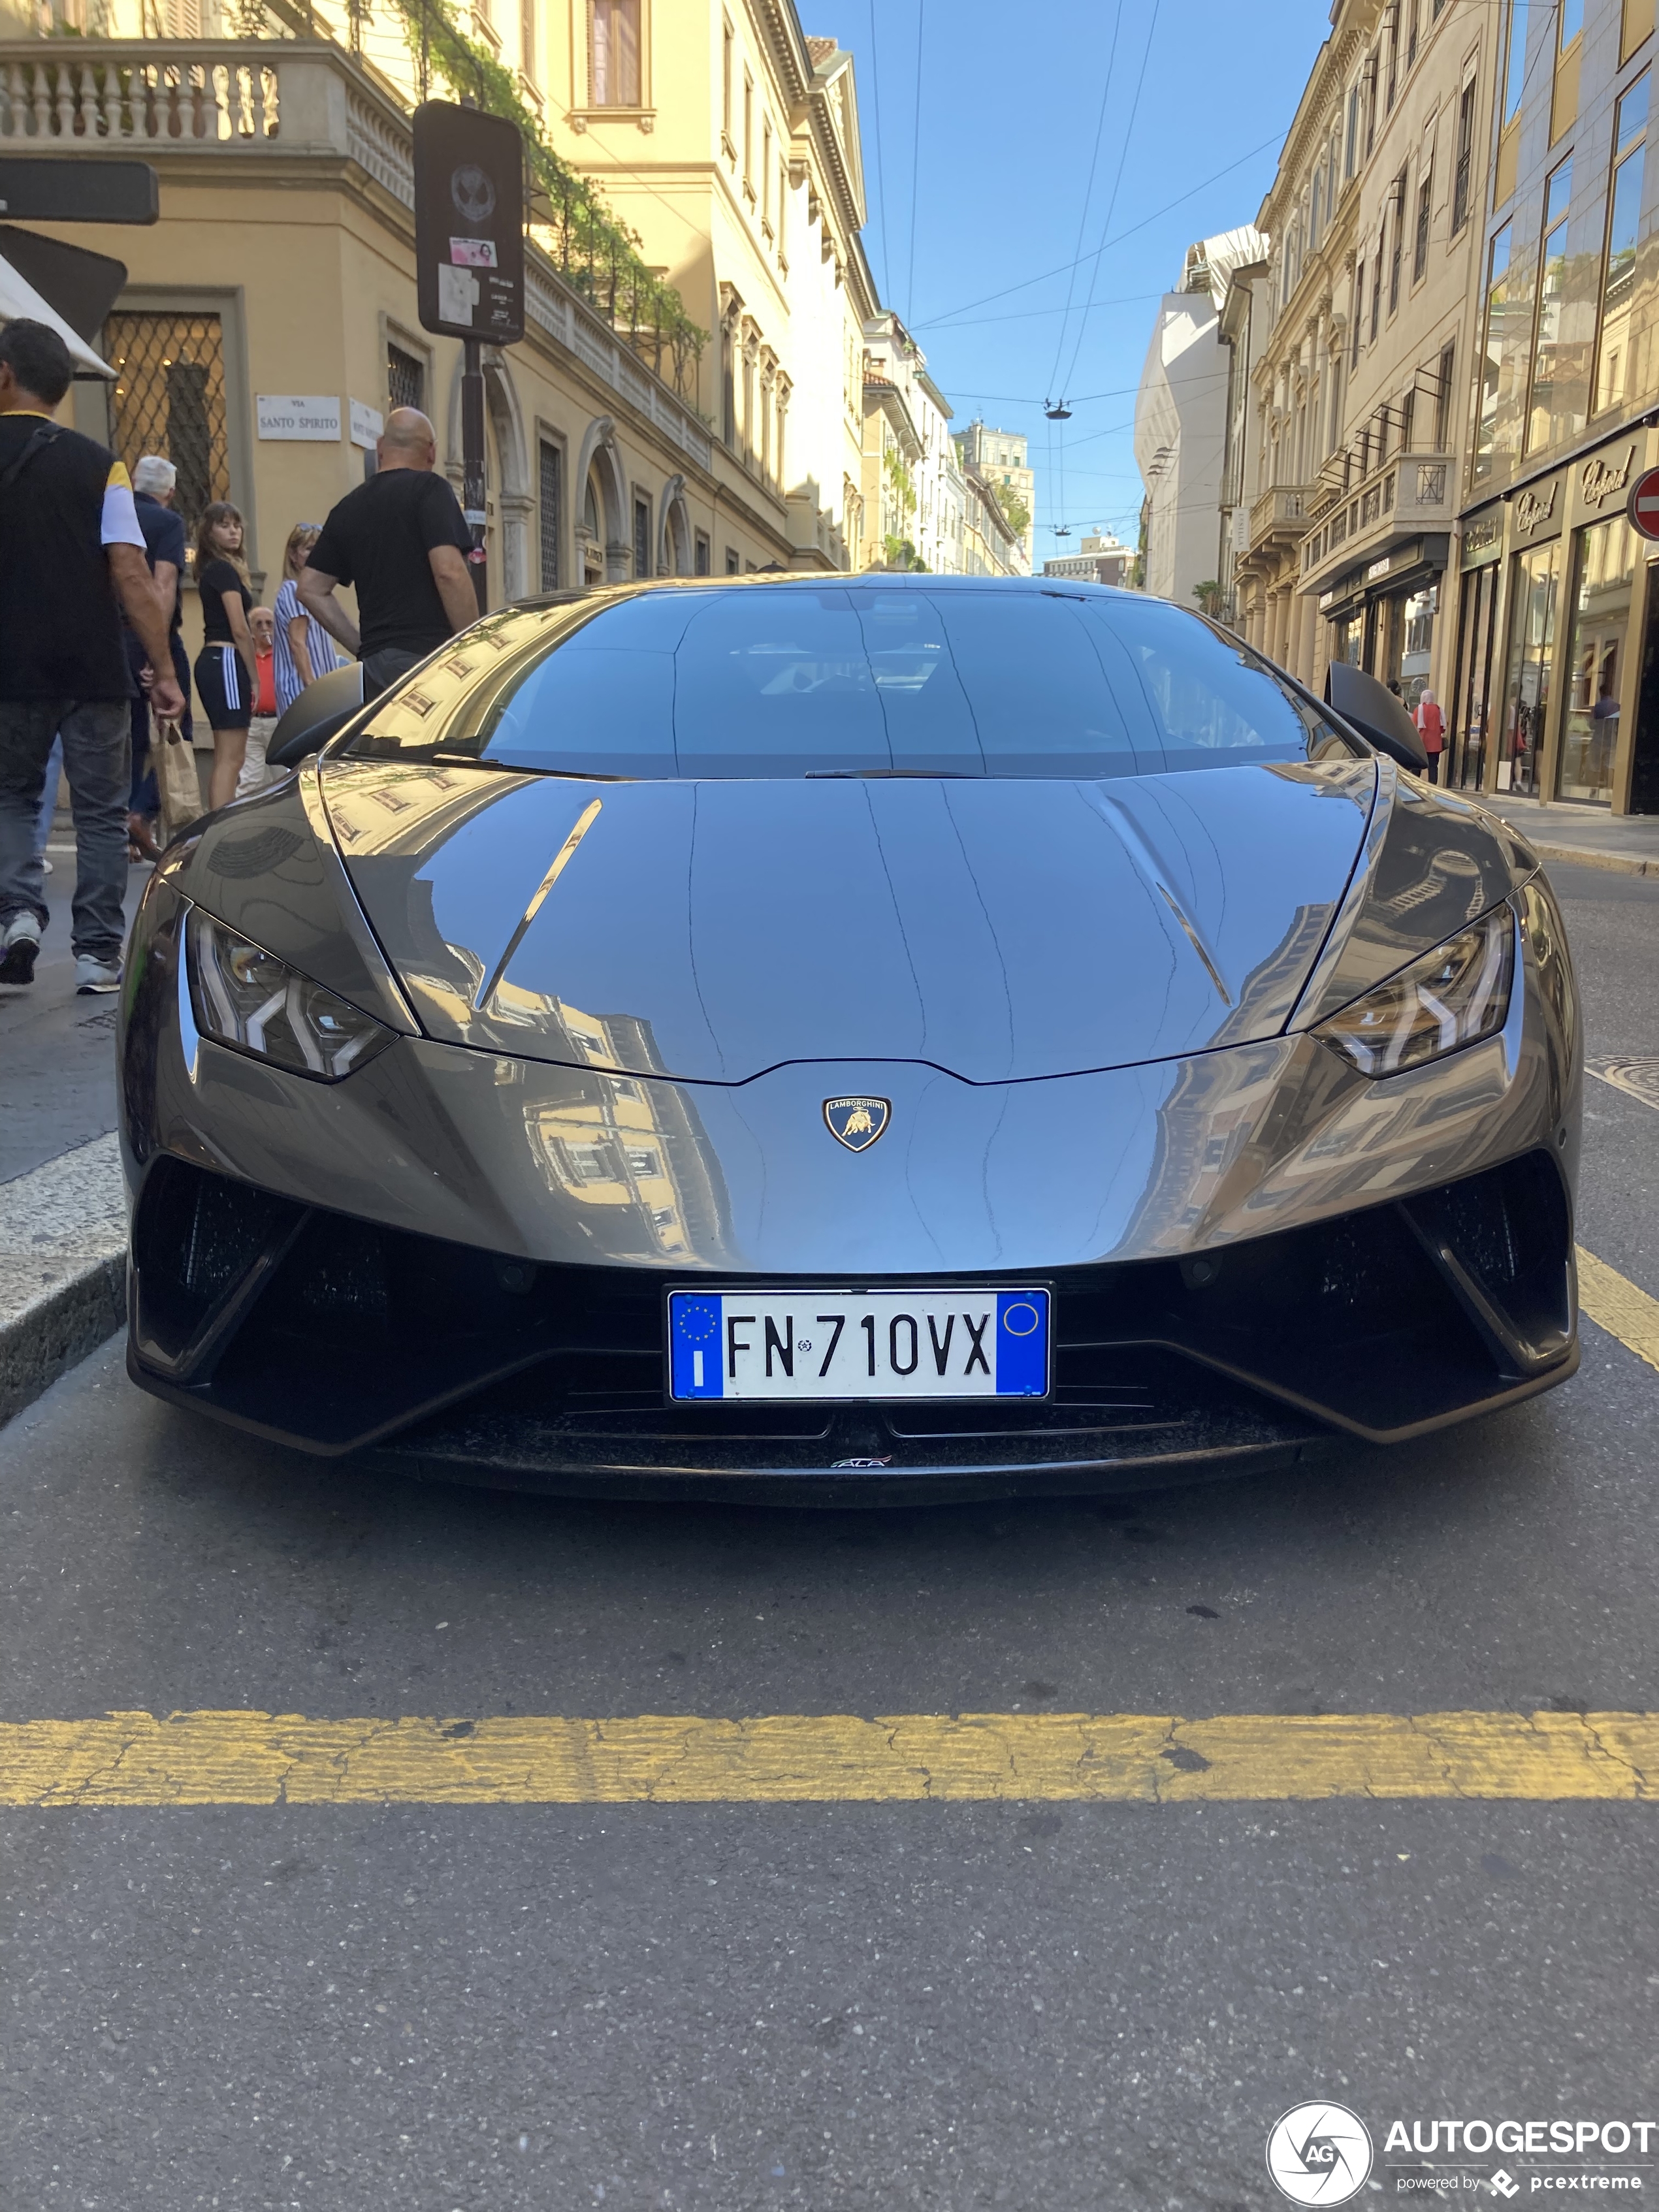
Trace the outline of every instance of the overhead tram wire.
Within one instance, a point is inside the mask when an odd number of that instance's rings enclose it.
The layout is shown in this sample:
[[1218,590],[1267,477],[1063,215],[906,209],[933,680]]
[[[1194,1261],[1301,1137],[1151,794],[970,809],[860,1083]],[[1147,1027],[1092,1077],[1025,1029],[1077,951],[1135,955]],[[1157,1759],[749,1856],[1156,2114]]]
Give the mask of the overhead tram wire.
[[876,0],[869,0],[871,70],[878,186],[880,210],[884,290],[890,289],[891,275],[887,229],[887,202],[884,184],[879,99],[879,83],[876,20]]
[[[1286,133],[1281,129],[1208,177],[1105,242],[1097,252],[1103,252],[1129,237],[1275,144],[1281,143]],[[1066,263],[951,309],[916,325],[936,330],[951,327],[954,318],[1062,274],[1076,264]]]
[[914,310],[914,272],[917,216],[917,204],[924,30],[926,0],[918,0],[915,99],[913,116],[912,173],[910,185],[909,232],[905,296],[905,315],[908,323]]
[[1162,0],[1153,0],[1146,41],[1129,115],[1121,142],[1119,163],[1103,228],[1102,243],[1096,254],[1091,275],[1088,295],[1064,381],[1069,381],[1075,371],[1093,305],[1101,261],[1107,248],[1106,234],[1113,216],[1145,83]]
[[1080,262],[1101,143],[1112,83],[1122,12],[1122,0],[1118,0],[1085,187],[1079,215],[1074,259],[1068,276],[1067,296],[1056,345],[1056,352],[1048,382],[1051,387],[1055,385],[1073,301],[1077,267]]

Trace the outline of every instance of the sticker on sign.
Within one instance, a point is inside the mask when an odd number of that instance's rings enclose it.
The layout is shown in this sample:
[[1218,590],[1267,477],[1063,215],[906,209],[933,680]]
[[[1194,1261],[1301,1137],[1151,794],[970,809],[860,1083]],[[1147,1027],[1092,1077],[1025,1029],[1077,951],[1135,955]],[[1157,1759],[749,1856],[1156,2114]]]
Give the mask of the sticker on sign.
[[1629,495],[1626,512],[1631,526],[1642,538],[1659,543],[1659,468],[1647,470],[1636,478]]

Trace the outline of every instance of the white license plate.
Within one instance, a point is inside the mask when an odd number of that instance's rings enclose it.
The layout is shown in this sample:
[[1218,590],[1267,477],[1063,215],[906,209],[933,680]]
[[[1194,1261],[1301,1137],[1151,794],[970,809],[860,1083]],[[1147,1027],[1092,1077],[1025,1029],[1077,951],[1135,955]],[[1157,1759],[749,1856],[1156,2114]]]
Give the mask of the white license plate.
[[1045,1289],[944,1289],[870,1292],[794,1288],[721,1294],[674,1291],[668,1298],[671,1395],[675,1401],[848,1400],[1047,1396],[1049,1388],[1049,1293]]

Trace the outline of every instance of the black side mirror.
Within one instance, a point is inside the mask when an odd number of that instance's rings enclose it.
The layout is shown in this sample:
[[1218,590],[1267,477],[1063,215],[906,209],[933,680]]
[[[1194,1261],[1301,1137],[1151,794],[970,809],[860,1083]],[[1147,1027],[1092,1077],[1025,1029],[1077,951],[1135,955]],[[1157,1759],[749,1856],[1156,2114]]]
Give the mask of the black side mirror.
[[1420,735],[1402,702],[1376,678],[1347,663],[1333,662],[1328,669],[1325,699],[1339,715],[1375,746],[1414,774],[1427,774],[1428,757]]
[[364,704],[364,677],[361,663],[351,662],[307,685],[281,717],[266,749],[266,761],[270,767],[291,768],[322,748]]

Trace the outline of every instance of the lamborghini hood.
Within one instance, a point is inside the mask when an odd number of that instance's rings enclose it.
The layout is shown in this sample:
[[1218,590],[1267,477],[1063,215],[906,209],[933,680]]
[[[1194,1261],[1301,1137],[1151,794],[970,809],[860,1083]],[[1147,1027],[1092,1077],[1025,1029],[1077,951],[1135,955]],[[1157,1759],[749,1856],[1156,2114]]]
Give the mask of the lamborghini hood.
[[975,1084],[1019,1080],[1151,1061],[1280,1032],[1326,940],[1359,855],[1376,793],[1375,764],[1243,766],[1105,782],[915,780],[595,783],[469,768],[336,761],[322,769],[327,816],[356,893],[422,1027],[434,1038],[515,1057],[732,1085],[787,1061],[926,1061]]

